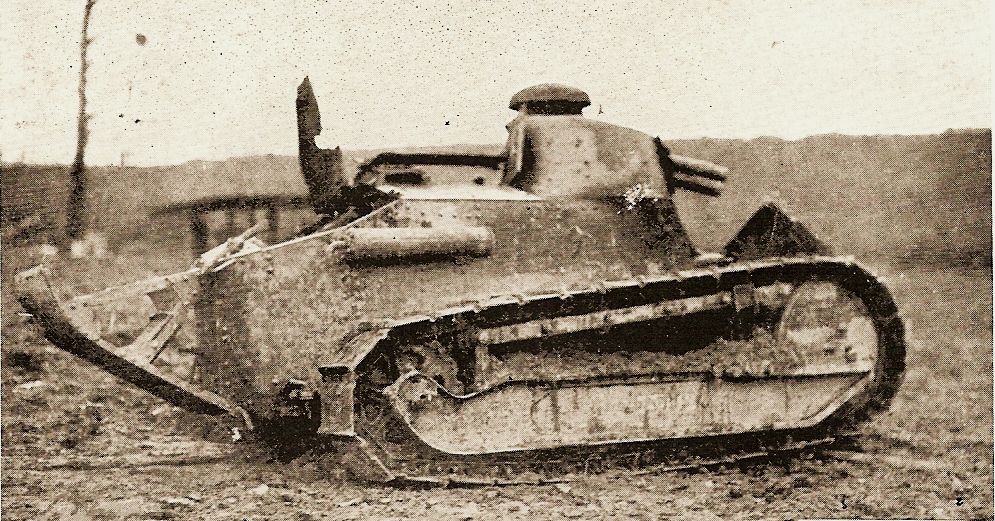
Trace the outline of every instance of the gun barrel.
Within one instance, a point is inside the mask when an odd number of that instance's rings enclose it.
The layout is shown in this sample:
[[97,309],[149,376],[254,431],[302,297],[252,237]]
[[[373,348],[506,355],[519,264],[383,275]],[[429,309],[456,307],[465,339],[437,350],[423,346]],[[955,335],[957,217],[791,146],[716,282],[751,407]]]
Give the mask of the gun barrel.
[[672,176],[671,181],[673,188],[685,190],[712,197],[718,197],[721,193],[721,182],[705,179],[701,177],[693,177],[686,175],[682,172],[678,172]]
[[723,166],[712,163],[708,161],[670,153],[669,158],[679,169],[679,173],[692,177],[699,177],[715,181],[722,182],[726,180],[726,175],[729,169]]

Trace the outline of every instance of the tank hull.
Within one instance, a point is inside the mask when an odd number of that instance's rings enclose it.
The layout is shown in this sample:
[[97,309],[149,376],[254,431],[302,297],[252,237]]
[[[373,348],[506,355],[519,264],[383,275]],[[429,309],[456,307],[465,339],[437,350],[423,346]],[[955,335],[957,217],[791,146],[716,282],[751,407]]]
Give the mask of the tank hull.
[[[354,366],[365,353],[354,341],[360,333],[411,317],[502,297],[582,290],[610,281],[658,275],[693,263],[692,250],[658,247],[665,238],[651,235],[638,211],[619,212],[617,205],[591,201],[543,201],[518,191],[498,193],[483,191],[445,200],[433,194],[409,194],[379,214],[345,230],[312,237],[232,259],[217,270],[201,276],[196,313],[201,386],[246,405],[253,414],[265,416],[289,382],[304,382],[307,392],[317,392],[321,366]],[[339,242],[366,229],[381,235],[411,230],[490,230],[493,246],[472,249],[486,254],[400,255],[412,247],[399,248],[396,257],[377,255],[356,259],[356,246],[339,246]],[[478,247],[480,234],[475,232],[473,241]]]
[[[644,454],[665,447],[744,445],[743,455],[820,440],[886,406],[899,384],[904,367],[904,329],[891,295],[878,279],[852,260],[811,254],[740,261],[694,269],[694,251],[679,246],[646,223],[645,211],[594,201],[545,202],[516,192],[468,199],[401,199],[350,225],[259,250],[238,252],[215,265],[59,303],[36,272],[21,278],[21,298],[55,343],[170,401],[208,414],[223,415],[279,445],[306,447],[338,444],[356,476],[383,481],[494,480],[495,467],[532,469],[530,454]],[[125,346],[107,343],[100,310],[130,298],[147,317]],[[768,234],[753,224],[732,242],[740,245]],[[402,237],[403,248],[390,249],[392,236]],[[184,356],[161,355],[170,347]],[[767,226],[783,226],[774,214]]]

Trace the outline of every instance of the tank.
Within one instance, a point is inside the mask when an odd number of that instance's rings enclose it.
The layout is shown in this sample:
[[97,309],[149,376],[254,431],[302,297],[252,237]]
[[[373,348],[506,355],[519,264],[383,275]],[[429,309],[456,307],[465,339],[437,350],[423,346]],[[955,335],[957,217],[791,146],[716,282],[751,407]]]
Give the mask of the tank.
[[347,164],[340,149],[322,149],[314,143],[322,128],[316,98],[306,77],[296,93],[300,164],[317,220],[294,237],[266,244],[254,237],[261,224],[200,255],[189,270],[61,301],[53,295],[44,265],[18,274],[16,291],[22,304],[54,344],[174,404],[228,420],[240,433],[292,452],[344,464],[356,478],[386,482],[475,483],[542,482],[606,468],[671,469],[728,461],[827,442],[887,407],[903,376],[905,351],[903,322],[883,281],[851,258],[835,256],[816,236],[774,204],[762,205],[720,252],[701,252],[688,237],[672,198],[677,190],[717,198],[728,173],[724,167],[671,153],[658,137],[582,116],[590,97],[576,88],[552,84],[532,86],[513,96],[507,144],[499,153],[386,152],[355,166]]

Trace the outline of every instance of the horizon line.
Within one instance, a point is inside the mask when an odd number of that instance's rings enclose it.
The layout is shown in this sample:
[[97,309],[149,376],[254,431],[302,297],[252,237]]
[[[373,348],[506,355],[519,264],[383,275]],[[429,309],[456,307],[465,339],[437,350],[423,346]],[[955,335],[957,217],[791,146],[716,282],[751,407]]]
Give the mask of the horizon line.
[[[665,142],[715,140],[748,142],[762,140],[773,140],[787,142],[796,142],[819,137],[881,138],[888,137],[913,137],[938,136],[949,133],[968,133],[991,132],[991,127],[950,127],[941,131],[924,132],[857,134],[841,132],[829,132],[813,134],[795,138],[788,138],[771,135],[759,135],[752,137],[726,137],[704,136],[661,138]],[[253,154],[227,156],[221,159],[210,159],[194,158],[172,163],[124,164],[128,168],[155,168],[179,166],[195,162],[224,163],[233,160],[256,157],[294,157],[298,154],[270,152],[262,152]],[[397,149],[433,149],[466,146],[503,146],[503,143],[491,142],[459,142],[461,143],[425,145],[400,145],[377,147],[350,147],[342,146],[342,150],[351,152],[378,151]],[[69,167],[68,163],[35,162],[18,160],[12,161],[0,158],[0,166],[26,165],[44,167]],[[86,163],[87,167],[122,167],[117,163]]]

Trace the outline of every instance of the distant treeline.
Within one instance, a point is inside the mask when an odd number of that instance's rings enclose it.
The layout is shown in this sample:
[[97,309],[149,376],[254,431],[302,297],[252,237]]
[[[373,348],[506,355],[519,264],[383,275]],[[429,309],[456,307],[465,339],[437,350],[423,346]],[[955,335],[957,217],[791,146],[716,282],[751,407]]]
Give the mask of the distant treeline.
[[[680,205],[694,238],[705,248],[719,248],[766,198],[778,201],[842,253],[911,256],[937,253],[973,256],[991,263],[991,130],[952,130],[938,135],[904,136],[865,136],[821,135],[793,141],[771,138],[744,140],[719,139],[669,140],[672,151],[729,166],[731,173],[722,197],[715,199],[681,195]],[[177,223],[149,222],[149,211],[169,204],[222,195],[301,195],[307,192],[295,156],[262,155],[218,161],[193,161],[169,167],[89,167],[88,218],[92,227],[120,240]],[[67,166],[0,164],[4,239],[33,242],[61,233],[68,193]],[[500,145],[469,145],[437,148],[441,151],[497,152]],[[346,151],[348,167],[377,151]]]

